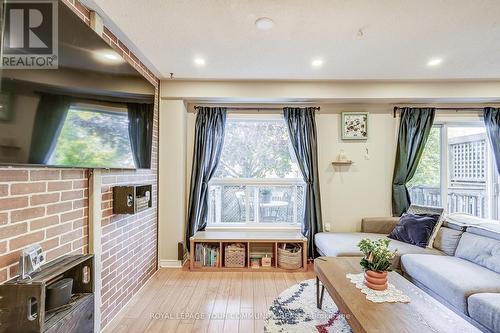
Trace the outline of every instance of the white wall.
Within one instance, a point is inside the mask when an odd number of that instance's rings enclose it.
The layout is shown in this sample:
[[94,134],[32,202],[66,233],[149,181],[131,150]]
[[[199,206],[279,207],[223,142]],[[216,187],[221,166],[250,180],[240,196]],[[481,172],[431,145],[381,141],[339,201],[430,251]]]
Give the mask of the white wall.
[[183,101],[179,100],[165,101],[164,99],[160,104],[159,131],[159,183],[158,187],[159,201],[159,228],[158,233],[159,243],[158,256],[160,261],[160,265],[170,265],[175,266],[177,264],[177,243],[183,240],[186,215],[186,148],[186,125],[187,113]]
[[[391,107],[372,105],[364,106],[321,106],[321,110],[316,118],[318,141],[318,153],[323,223],[330,226],[330,231],[343,232],[359,230],[361,218],[369,216],[391,216],[391,188],[397,133],[397,119],[393,119]],[[365,111],[369,112],[368,134],[369,138],[365,141],[353,141],[341,140],[340,131],[341,111]],[[348,158],[355,162],[350,166],[334,166],[330,163],[336,159],[342,148]],[[368,148],[369,159],[364,159]]]

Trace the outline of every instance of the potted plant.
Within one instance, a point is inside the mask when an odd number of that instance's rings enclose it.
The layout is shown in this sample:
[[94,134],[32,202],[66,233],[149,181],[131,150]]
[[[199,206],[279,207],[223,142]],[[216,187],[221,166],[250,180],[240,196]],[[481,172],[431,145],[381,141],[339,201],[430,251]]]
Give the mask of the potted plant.
[[365,276],[365,285],[370,288],[376,290],[385,290],[387,287],[387,272],[391,270],[392,261],[395,257],[396,251],[391,251],[388,249],[389,239],[379,239],[377,240],[363,239],[357,244],[364,256],[360,263],[365,271],[364,278]]

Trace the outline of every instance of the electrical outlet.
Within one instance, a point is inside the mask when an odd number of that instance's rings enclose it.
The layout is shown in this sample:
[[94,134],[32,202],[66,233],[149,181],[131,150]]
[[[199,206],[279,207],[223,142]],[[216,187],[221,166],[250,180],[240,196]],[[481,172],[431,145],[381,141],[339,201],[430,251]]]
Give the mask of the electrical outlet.
[[331,230],[330,227],[330,223],[326,223],[324,226],[325,231],[329,232]]

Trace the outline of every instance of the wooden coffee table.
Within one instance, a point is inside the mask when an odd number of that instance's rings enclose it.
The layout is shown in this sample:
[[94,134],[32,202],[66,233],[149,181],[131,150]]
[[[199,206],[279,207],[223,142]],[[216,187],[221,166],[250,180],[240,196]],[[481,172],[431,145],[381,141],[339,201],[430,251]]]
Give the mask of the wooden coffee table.
[[[317,291],[318,307],[321,307],[323,291],[325,287],[342,314],[344,314],[354,333],[355,332],[393,332],[397,333],[406,332],[425,333],[423,332],[469,333],[480,332],[477,328],[398,274],[391,271],[388,276],[389,282],[411,298],[411,303],[375,303],[367,300],[365,295],[346,277],[346,273],[358,273],[363,272],[359,264],[360,258],[351,258],[321,257],[314,260],[314,268],[317,278],[318,287]],[[323,286],[319,287],[319,280]]]

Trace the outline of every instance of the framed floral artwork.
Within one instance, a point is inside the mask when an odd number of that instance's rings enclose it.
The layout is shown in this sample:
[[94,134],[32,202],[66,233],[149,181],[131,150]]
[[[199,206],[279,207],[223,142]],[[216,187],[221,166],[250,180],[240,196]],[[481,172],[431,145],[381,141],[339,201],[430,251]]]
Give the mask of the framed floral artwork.
[[342,120],[341,135],[343,140],[366,140],[368,137],[368,112],[342,112]]

